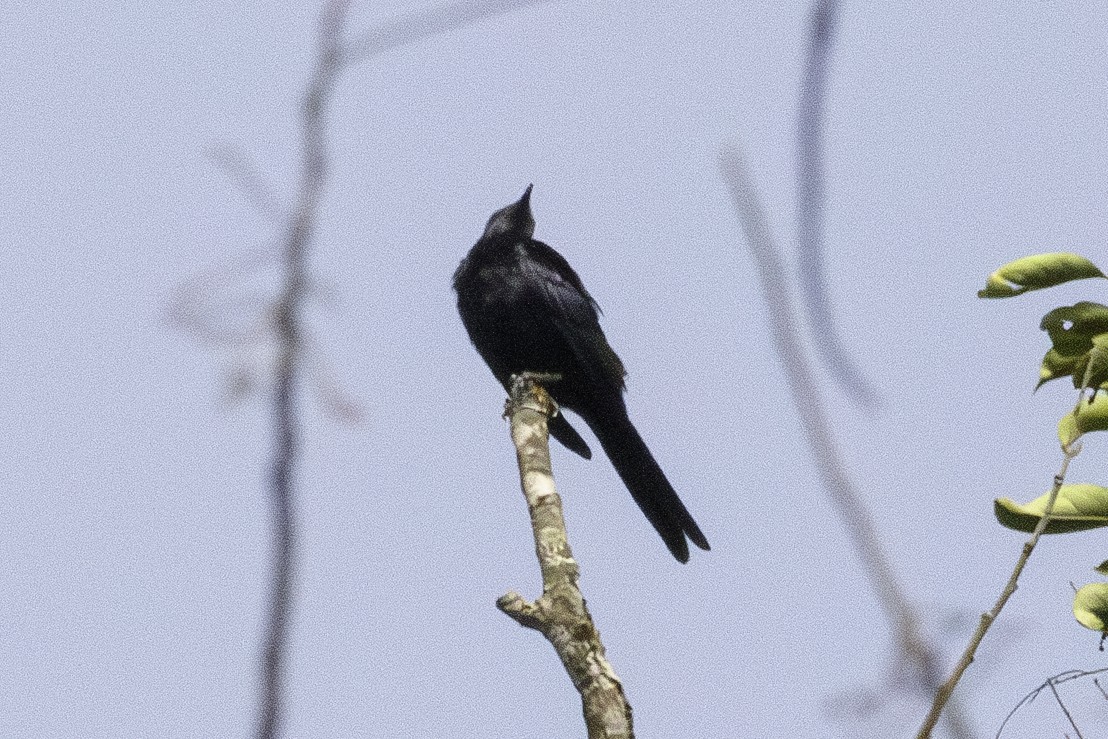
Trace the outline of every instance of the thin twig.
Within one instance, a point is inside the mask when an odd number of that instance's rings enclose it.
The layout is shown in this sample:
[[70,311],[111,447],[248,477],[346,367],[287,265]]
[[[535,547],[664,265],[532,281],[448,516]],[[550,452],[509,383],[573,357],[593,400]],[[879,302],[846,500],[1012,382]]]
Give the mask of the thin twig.
[[[1090,676],[1108,672],[1108,668],[1101,668],[1096,670],[1086,671],[1070,670],[1050,677],[1021,699],[1006,716],[998,728],[995,739],[1000,739],[1006,726],[1016,713],[1025,705],[1031,702],[1044,690],[1051,686],[1056,686],[1071,681]],[[1098,679],[1094,678],[1092,683],[1104,694],[1104,692],[1099,683]],[[1108,694],[1104,695],[1108,699]]]
[[831,312],[824,261],[823,234],[824,206],[826,201],[823,150],[825,101],[831,54],[838,15],[838,0],[815,0],[810,13],[809,40],[799,103],[797,135],[797,235],[799,250],[799,281],[815,345],[833,376],[851,398],[864,407],[874,407],[878,395],[846,350]]
[[[978,625],[959,661],[948,678],[936,692],[932,706],[917,735],[917,739],[929,739],[946,702],[950,697],[962,676],[972,662],[977,648],[1011,596],[1016,592],[1018,580],[1038,541],[1049,525],[1054,506],[1071,462],[1081,451],[1080,438],[1082,434],[1078,432],[1074,438],[1062,446],[1064,457],[1060,470],[1054,477],[1052,487],[1044,511],[1029,540],[1025,543],[1011,575],[993,607],[990,611],[982,615]],[[1074,410],[1075,417],[1080,412],[1081,402],[1089,386],[1094,362],[1090,361],[1087,365],[1081,386],[1078,391],[1078,400]]]
[[[1101,668],[1096,670],[1088,671],[1069,670],[1050,677],[1021,699],[1006,716],[1000,725],[995,735],[995,739],[1000,739],[1008,723],[1023,706],[1029,704],[1043,691],[1049,688],[1080,737],[1080,732],[1062,701],[1055,686],[1078,679],[1107,672],[1108,668]],[[1098,680],[1094,678],[1092,682],[1099,688]]]
[[[823,384],[815,375],[801,346],[799,323],[793,307],[790,287],[784,276],[786,272],[743,157],[737,150],[725,150],[721,157],[721,168],[741,220],[758,272],[771,321],[770,332],[787,377],[787,386],[793,389],[792,397],[798,413],[804,419],[801,428],[814,455],[830,499],[852,542],[891,628],[899,650],[916,669],[921,683],[931,691],[941,676],[937,651],[922,635],[916,610],[905,594],[884,551],[876,525],[847,471],[834,436],[820,389]],[[972,734],[959,713],[955,713],[949,727],[955,736],[968,737]]]
[[1076,733],[1077,739],[1083,739],[1083,736],[1079,728],[1076,724],[1068,709],[1062,700],[1057,690],[1055,683],[1051,679],[1048,683],[1050,689],[1056,701],[1072,727]]
[[961,657],[946,680],[936,692],[933,703],[917,735],[917,739],[929,739],[947,701],[964,673],[973,661],[977,649],[987,632],[1017,588],[1019,578],[1038,542],[1050,521],[1054,505],[1071,461],[1080,451],[1080,444],[1076,441],[1063,449],[1064,457],[1060,470],[1056,475],[1042,516],[1029,539],[1025,544],[1009,578],[991,610],[983,614]]

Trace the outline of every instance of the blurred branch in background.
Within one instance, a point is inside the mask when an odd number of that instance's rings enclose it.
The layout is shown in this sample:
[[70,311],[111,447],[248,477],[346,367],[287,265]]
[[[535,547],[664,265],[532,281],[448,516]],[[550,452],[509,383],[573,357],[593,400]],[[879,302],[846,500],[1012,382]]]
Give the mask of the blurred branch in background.
[[278,350],[273,407],[275,442],[270,472],[273,533],[270,602],[262,660],[262,688],[257,727],[258,739],[276,738],[284,715],[283,704],[284,673],[290,620],[296,536],[293,502],[293,475],[300,452],[299,421],[295,397],[301,369],[303,304],[308,291],[307,250],[316,229],[319,204],[328,173],[328,154],[325,141],[326,113],[341,65],[341,36],[350,0],[334,0],[325,4],[319,25],[315,66],[301,105],[301,169],[296,196],[282,246],[283,284],[274,311]]
[[444,4],[411,13],[381,25],[357,37],[346,46],[343,52],[344,62],[356,63],[405,45],[478,22],[486,18],[510,12],[527,6],[547,3],[552,0],[477,0],[472,2]]
[[844,346],[832,314],[828,292],[823,240],[824,211],[826,198],[823,149],[825,116],[824,109],[831,54],[839,9],[837,0],[815,0],[811,10],[808,43],[799,103],[797,134],[797,236],[799,251],[799,281],[803,300],[815,345],[832,376],[850,397],[861,406],[871,408],[877,404],[878,396]]
[[272,223],[279,224],[284,218],[285,209],[278,199],[271,191],[264,179],[246,153],[232,145],[224,143],[211,146],[206,153],[209,158],[226,173],[232,181],[266,219]]
[[[284,226],[277,254],[255,255],[183,284],[170,308],[171,321],[208,344],[241,349],[272,343],[274,445],[269,473],[273,530],[268,608],[261,666],[261,690],[256,729],[258,739],[277,738],[285,715],[283,692],[292,601],[297,533],[294,500],[294,476],[301,449],[298,391],[307,378],[328,410],[342,419],[355,420],[360,410],[341,395],[325,374],[325,365],[308,351],[311,343],[303,319],[304,304],[314,291],[308,268],[309,249],[317,229],[319,206],[330,171],[326,136],[328,111],[336,81],[346,67],[392,49],[545,0],[489,0],[442,5],[404,15],[346,43],[342,36],[351,0],[331,0],[324,4],[318,28],[315,65],[300,104],[301,165],[292,208],[286,208],[268,187],[247,155],[228,145],[214,147],[208,154],[267,220]],[[280,273],[276,297],[242,297],[240,280],[264,266],[276,266]],[[250,391],[254,382],[247,376],[242,384]]]
[[[938,652],[922,635],[918,615],[903,590],[884,551],[875,523],[847,471],[833,434],[821,390],[825,383],[815,374],[801,345],[800,323],[793,307],[792,289],[786,278],[786,269],[779,249],[774,240],[744,158],[737,149],[728,149],[721,154],[721,170],[732,197],[758,272],[771,323],[769,330],[787,377],[786,386],[791,389],[801,428],[812,450],[828,495],[848,533],[892,630],[898,654],[913,667],[917,684],[925,699],[929,701],[943,679]],[[957,706],[949,706],[945,722],[951,736],[966,739],[973,735]]]

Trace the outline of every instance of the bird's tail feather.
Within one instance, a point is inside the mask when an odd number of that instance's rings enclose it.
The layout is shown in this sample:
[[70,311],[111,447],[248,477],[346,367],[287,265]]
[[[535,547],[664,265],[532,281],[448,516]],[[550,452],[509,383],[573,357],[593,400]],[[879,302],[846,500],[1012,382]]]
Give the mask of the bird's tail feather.
[[548,419],[549,434],[570,450],[586,459],[591,459],[592,454],[588,445],[575,429],[569,423],[563,414],[560,412]]
[[668,480],[629,418],[624,407],[608,409],[607,413],[587,420],[617,472],[629,490],[633,498],[678,561],[687,562],[690,555],[686,537],[703,550],[710,549],[708,541]]

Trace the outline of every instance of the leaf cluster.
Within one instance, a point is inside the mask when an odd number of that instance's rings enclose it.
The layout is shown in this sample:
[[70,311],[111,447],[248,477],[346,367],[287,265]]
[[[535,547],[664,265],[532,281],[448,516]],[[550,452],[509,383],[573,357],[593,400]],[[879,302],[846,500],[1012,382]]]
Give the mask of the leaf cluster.
[[[1048,334],[1051,344],[1042,361],[1036,390],[1049,381],[1069,377],[1081,394],[1074,409],[1061,418],[1058,424],[1058,438],[1064,450],[1071,449],[1085,433],[1108,430],[1108,306],[1083,300],[1073,305],[1054,308],[1041,319],[1040,328]],[[1108,487],[1092,484],[1061,484],[1051,509],[1049,492],[1023,505],[1003,497],[994,501],[994,512],[1000,524],[1015,530],[1032,533],[1043,518],[1047,518],[1044,534],[1070,533],[1108,526]],[[1105,278],[1105,274],[1088,259],[1074,253],[1047,253],[1022,258],[1000,267],[987,278],[986,287],[977,293],[980,298],[1006,298],[1080,279]],[[1081,625],[1102,634],[1102,644],[1108,636],[1108,582],[1086,584],[1077,590],[1073,603],[1073,613]],[[1108,560],[1094,568],[1101,574],[1108,575]]]

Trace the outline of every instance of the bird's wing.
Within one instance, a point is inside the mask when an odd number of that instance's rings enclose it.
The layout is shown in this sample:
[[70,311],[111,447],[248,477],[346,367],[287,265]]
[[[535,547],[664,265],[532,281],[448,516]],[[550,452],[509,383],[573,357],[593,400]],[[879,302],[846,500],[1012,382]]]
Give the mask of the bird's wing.
[[622,392],[626,373],[621,361],[607,341],[599,324],[599,307],[585,288],[578,275],[560,254],[542,242],[533,241],[528,245],[531,259],[522,261],[526,269],[536,270],[540,274],[530,275],[529,283],[541,285],[541,299],[547,303],[560,335],[572,352],[583,375],[592,382],[615,389],[617,393]]

